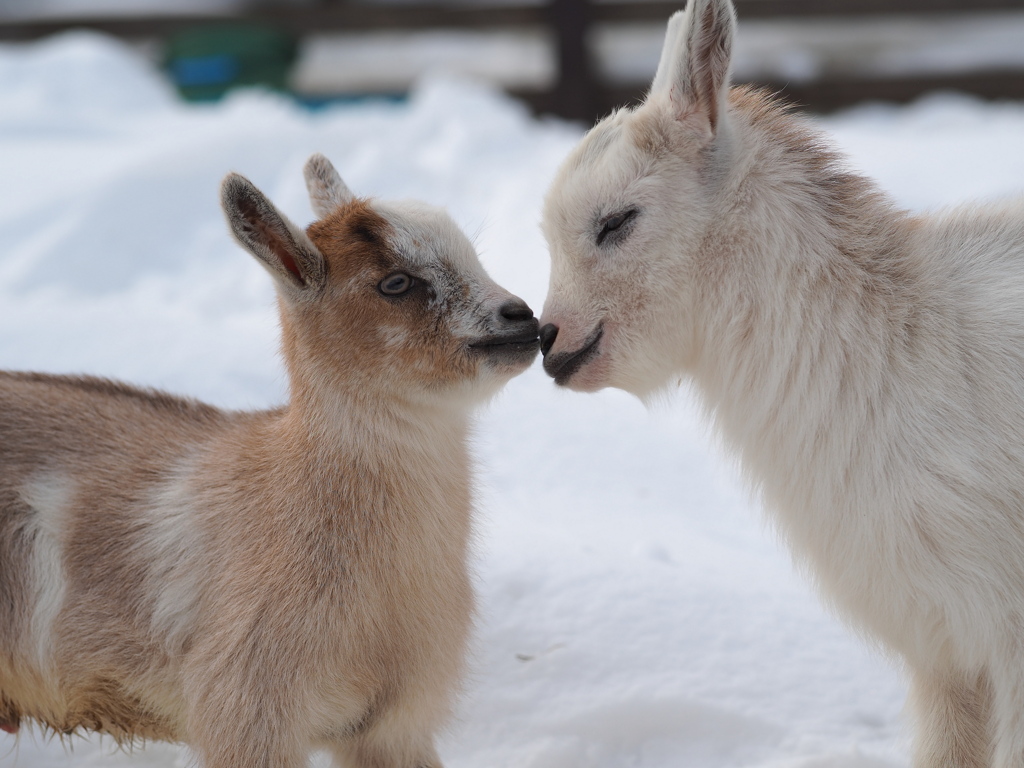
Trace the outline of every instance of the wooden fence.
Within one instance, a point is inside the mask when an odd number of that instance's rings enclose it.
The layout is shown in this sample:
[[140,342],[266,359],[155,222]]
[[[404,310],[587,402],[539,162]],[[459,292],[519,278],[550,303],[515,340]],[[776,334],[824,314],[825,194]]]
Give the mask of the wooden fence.
[[[643,1],[548,0],[542,4],[524,0],[517,4],[478,4],[386,2],[372,4],[340,0],[322,0],[316,5],[257,5],[237,13],[221,15],[176,15],[133,17],[90,17],[27,21],[0,21],[0,41],[27,41],[72,28],[92,29],[128,39],[165,39],[182,30],[210,24],[246,21],[266,24],[299,36],[313,33],[394,30],[464,29],[487,30],[518,28],[549,30],[556,48],[557,77],[551,88],[516,92],[537,110],[588,121],[618,105],[641,98],[646,82],[614,87],[597,76],[588,42],[588,33],[595,24],[646,22],[664,22],[683,2]],[[824,111],[869,98],[904,102],[934,88],[953,88],[988,98],[1024,98],[1024,71],[1009,69],[953,74],[882,77],[835,76],[800,83],[764,82],[800,104]],[[802,19],[961,15],[990,11],[1024,10],[1024,0],[734,0],[740,19]]]

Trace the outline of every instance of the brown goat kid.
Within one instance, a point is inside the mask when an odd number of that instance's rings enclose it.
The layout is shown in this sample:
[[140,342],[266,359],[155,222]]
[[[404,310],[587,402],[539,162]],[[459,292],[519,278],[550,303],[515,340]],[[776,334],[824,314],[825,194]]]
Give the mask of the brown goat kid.
[[538,349],[537,324],[529,307],[487,278],[469,241],[442,211],[416,202],[388,203],[355,199],[327,160],[317,154],[305,168],[317,221],[304,232],[289,222],[247,179],[231,174],[222,185],[222,203],[235,236],[276,278],[291,401],[283,409],[228,413],[196,402],[93,378],[0,373],[0,727],[14,733],[25,720],[64,734],[85,730],[106,733],[121,742],[154,739],[187,742],[206,768],[301,768],[312,748],[328,748],[338,765],[354,768],[438,768],[433,736],[449,715],[463,666],[474,601],[466,566],[471,509],[470,466],[466,446],[471,410],[531,363]]

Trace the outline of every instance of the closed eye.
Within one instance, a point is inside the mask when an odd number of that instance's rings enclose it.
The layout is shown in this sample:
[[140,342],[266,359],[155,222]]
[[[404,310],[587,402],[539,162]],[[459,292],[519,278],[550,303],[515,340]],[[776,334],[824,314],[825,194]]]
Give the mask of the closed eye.
[[620,230],[638,214],[638,209],[630,209],[616,213],[602,221],[602,228],[598,234],[596,240],[597,245],[601,245],[608,236]]

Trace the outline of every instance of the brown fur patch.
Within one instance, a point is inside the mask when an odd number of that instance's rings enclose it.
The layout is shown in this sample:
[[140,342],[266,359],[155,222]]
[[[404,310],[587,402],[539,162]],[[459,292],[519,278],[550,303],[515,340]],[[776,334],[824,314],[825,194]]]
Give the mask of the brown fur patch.
[[16,733],[20,726],[22,715],[20,709],[5,696],[0,692],[0,728],[10,733]]
[[57,733],[70,734],[81,731],[88,731],[102,733],[112,736],[118,743],[126,744],[149,739],[171,741],[178,740],[181,736],[165,722],[147,710],[140,700],[126,692],[116,680],[96,678],[89,681],[88,687],[70,693],[68,708],[65,716],[60,722],[49,722],[45,724]]
[[[404,295],[392,298],[383,296],[376,286],[388,276],[399,271],[423,279],[393,247],[394,229],[366,200],[354,200],[308,228],[307,233],[326,258],[331,288],[316,310],[299,313],[285,312],[283,331],[287,343],[308,359],[314,356],[324,358],[323,349],[334,348],[336,365],[335,379],[366,387],[369,380],[376,389],[384,379],[417,380],[421,385],[442,387],[471,376],[475,371],[461,344],[453,339],[445,314],[452,308],[436,301],[440,292],[452,300],[452,285],[439,290],[423,282]],[[388,334],[404,334],[406,341],[397,344]]]

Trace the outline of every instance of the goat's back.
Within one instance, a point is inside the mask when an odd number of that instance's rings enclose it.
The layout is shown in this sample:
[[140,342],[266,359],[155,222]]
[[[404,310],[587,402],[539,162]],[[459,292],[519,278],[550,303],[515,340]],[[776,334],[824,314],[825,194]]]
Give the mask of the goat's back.
[[[152,523],[141,518],[186,455],[230,424],[232,416],[197,402],[96,378],[0,372],[0,722],[16,724],[21,717],[34,717],[60,733],[82,727],[104,730],[117,735],[168,737],[166,723],[124,691],[120,677],[131,667],[154,666],[141,652],[152,642],[142,622],[149,576],[141,549]],[[90,615],[87,625],[75,619],[74,613]]]

